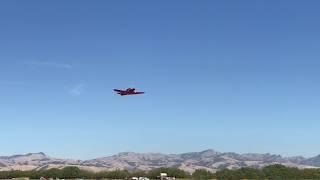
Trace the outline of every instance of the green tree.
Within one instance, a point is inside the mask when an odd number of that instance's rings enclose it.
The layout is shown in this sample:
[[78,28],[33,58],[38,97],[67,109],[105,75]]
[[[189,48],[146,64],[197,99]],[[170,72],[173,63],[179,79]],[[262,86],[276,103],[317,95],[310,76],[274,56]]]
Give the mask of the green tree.
[[198,169],[192,174],[192,178],[194,179],[205,180],[212,179],[214,176],[215,175],[211,172],[207,170],[203,169]]
[[62,169],[62,178],[70,179],[75,178],[80,178],[80,169],[78,167],[68,166],[70,167],[66,167]]
[[104,176],[105,175],[103,178],[114,179],[124,179],[130,176],[129,172],[125,170],[117,170],[113,171],[105,172]]
[[240,179],[240,175],[234,170],[224,169],[223,170],[217,171],[215,175],[217,179],[228,180],[238,180]]
[[59,178],[63,177],[62,173],[63,174],[62,170],[61,170],[57,168],[51,168],[53,169],[46,170],[41,172],[41,176],[43,177],[50,178]]
[[264,173],[260,170],[252,168],[241,168],[236,170],[236,175],[240,177],[238,178],[245,179],[265,179],[265,177]]
[[145,171],[139,170],[135,171],[134,171],[130,173],[130,176],[133,177],[145,177],[147,175]]
[[276,165],[272,165],[264,167],[263,170],[262,170],[266,177],[266,178],[271,179],[299,179],[299,169],[295,168],[290,168],[280,164],[274,164]]
[[300,170],[300,178],[303,179],[320,179],[320,169],[304,169]]

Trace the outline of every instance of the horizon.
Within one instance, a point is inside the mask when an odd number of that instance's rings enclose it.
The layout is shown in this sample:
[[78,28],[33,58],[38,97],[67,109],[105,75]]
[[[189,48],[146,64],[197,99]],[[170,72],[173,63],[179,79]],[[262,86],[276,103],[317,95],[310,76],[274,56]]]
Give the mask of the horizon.
[[42,154],[45,156],[52,157],[50,158],[66,159],[79,160],[83,161],[90,160],[98,158],[102,158],[109,157],[125,153],[144,154],[153,154],[172,155],[178,155],[190,153],[201,153],[209,151],[211,151],[223,154],[226,153],[233,153],[241,155],[252,154],[267,155],[271,155],[280,156],[283,158],[298,157],[302,157],[308,159],[308,158],[312,158],[320,156],[320,154],[313,156],[307,157],[309,156],[296,155],[290,156],[286,156],[279,154],[267,153],[269,152],[263,153],[257,153],[251,152],[243,153],[227,151],[228,152],[218,151],[214,149],[205,149],[207,150],[189,152],[171,153],[153,152],[132,152],[134,151],[119,152],[114,154],[95,157],[87,159],[80,159],[64,157],[59,157],[51,156],[51,155],[44,152],[32,152],[19,154],[5,155],[0,155],[0,157],[22,156],[33,154]]
[[[188,0],[150,2],[145,0],[135,1],[106,1],[98,0],[94,3],[82,0],[58,1],[0,1],[0,8],[0,82],[0,125],[0,154],[20,154],[26,152],[45,152],[55,157],[66,157],[74,159],[89,159],[128,151],[173,153],[198,151],[212,147],[223,152],[246,152],[280,154],[284,156],[300,155],[306,157],[313,157],[319,155],[320,143],[316,143],[320,133],[320,115],[319,50],[320,14],[318,1],[248,1],[244,2],[234,1],[222,2],[206,0],[199,2]],[[131,87],[147,94],[131,96],[119,96],[112,91],[116,88],[124,89]]]

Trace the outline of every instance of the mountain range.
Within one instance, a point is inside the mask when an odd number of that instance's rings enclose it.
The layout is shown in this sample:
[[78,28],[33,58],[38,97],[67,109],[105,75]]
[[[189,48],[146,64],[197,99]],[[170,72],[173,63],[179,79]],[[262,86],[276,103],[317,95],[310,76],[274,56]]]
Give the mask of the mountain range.
[[4,156],[0,156],[0,171],[13,170],[43,170],[53,168],[62,168],[68,166],[76,166],[82,169],[98,172],[105,170],[126,169],[130,171],[135,170],[148,170],[161,167],[175,167],[192,173],[196,169],[205,169],[215,171],[226,168],[233,169],[244,167],[262,168],[262,167],[273,164],[282,164],[286,166],[302,168],[320,168],[320,155],[310,158],[305,158],[301,156],[289,157],[283,157],[279,155],[250,153],[244,154],[239,154],[231,152],[218,152],[210,149],[200,152],[194,152],[179,154],[144,153],[124,152],[112,156],[104,157],[88,160],[83,160],[63,159],[50,157],[43,153],[31,153],[22,155]]

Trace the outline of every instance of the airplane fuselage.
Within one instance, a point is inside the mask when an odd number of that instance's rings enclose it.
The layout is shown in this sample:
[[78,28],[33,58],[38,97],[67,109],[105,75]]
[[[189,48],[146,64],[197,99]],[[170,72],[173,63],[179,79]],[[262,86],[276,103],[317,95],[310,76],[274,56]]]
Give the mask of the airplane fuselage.
[[114,89],[114,91],[118,94],[122,96],[129,95],[144,94],[144,92],[135,92],[135,88],[129,88],[125,90]]

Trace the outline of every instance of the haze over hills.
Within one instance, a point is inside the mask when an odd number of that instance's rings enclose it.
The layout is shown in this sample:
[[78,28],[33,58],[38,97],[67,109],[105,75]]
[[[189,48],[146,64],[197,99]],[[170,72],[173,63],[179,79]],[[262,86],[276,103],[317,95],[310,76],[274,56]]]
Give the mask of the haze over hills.
[[38,170],[54,168],[62,168],[68,166],[76,166],[82,169],[96,171],[122,169],[133,170],[148,170],[161,167],[175,167],[192,173],[196,169],[206,169],[214,171],[226,168],[232,169],[236,168],[247,167],[260,168],[272,164],[281,164],[292,167],[305,168],[315,168],[320,167],[320,155],[310,158],[305,158],[300,156],[294,157],[283,157],[279,155],[250,153],[246,154],[239,154],[231,152],[227,152],[225,153],[212,150],[206,150],[201,152],[194,152],[179,154],[144,153],[124,152],[111,156],[93,159],[91,160],[82,160],[62,159],[50,157],[43,153],[31,153],[23,155],[5,156],[0,156],[0,171],[11,170]]

